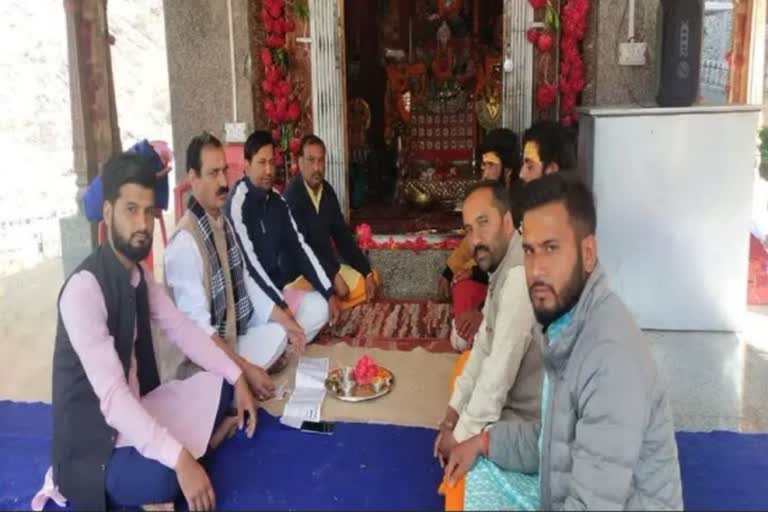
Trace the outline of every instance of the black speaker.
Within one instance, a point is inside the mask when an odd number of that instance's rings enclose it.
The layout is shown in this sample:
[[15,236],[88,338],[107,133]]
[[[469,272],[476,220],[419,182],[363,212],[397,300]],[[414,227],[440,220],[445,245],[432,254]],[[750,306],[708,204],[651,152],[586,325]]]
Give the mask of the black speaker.
[[659,84],[657,102],[660,107],[681,107],[690,106],[697,100],[699,89],[703,28],[703,0],[661,0],[659,6],[658,28]]

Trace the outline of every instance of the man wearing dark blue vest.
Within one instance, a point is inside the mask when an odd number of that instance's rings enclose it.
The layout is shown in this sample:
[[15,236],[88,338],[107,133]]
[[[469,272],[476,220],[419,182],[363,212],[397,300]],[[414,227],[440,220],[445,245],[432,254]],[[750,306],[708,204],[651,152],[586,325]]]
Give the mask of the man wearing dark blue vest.
[[[47,484],[35,500],[66,497],[77,510],[103,510],[108,507],[133,507],[173,503],[182,492],[191,510],[211,510],[215,505],[214,489],[199,459],[238,427],[243,428],[247,412],[247,434],[251,437],[256,423],[254,399],[238,365],[208,336],[174,307],[164,290],[140,264],[151,248],[155,208],[155,175],[142,157],[123,153],[108,161],[102,173],[104,199],[103,216],[108,228],[108,240],[75,270],[63,287],[58,301],[59,313],[53,361],[52,404],[53,415],[52,466],[46,478]],[[160,383],[153,345],[151,321],[197,365],[208,370],[183,381]],[[238,417],[226,416],[235,393]]]

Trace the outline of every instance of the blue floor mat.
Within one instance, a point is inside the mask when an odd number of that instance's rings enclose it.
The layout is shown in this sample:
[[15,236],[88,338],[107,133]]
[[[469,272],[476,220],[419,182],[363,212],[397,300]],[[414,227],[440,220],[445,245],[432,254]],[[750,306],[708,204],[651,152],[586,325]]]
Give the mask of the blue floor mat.
[[[275,419],[262,412],[256,436],[251,441],[239,434],[220,448],[210,461],[210,473],[216,490],[219,509],[280,509],[395,510],[399,509],[442,510],[444,501],[435,493],[442,473],[431,455],[435,432],[427,429],[360,424],[338,424],[332,436],[302,433],[284,427]],[[768,509],[768,434],[707,433],[678,433],[686,509]],[[42,404],[22,404],[0,401],[0,510],[28,509],[31,498],[40,486],[48,464],[50,441],[50,407]]]

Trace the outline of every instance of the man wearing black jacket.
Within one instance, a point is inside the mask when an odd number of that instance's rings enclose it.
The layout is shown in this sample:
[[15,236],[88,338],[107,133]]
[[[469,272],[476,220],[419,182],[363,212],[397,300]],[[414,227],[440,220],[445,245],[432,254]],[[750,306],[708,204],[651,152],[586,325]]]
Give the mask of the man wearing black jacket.
[[[325,179],[325,164],[326,150],[324,142],[319,137],[310,134],[302,138],[299,154],[299,165],[301,173],[294,177],[286,188],[283,195],[290,208],[294,218],[307,242],[318,258],[327,276],[333,281],[335,295],[341,300],[341,308],[345,309],[375,297],[380,281],[378,273],[372,270],[368,259],[358,246],[350,229],[345,220],[335,191]],[[309,288],[307,280],[302,280],[292,285],[303,288]]]
[[[274,149],[271,136],[267,131],[256,131],[250,135],[245,144],[246,175],[233,186],[227,206],[227,214],[234,228],[237,241],[245,258],[247,269],[276,305],[293,314],[296,320],[304,329],[307,342],[311,341],[327,321],[333,326],[338,317],[339,305],[334,293],[333,286],[315,254],[305,241],[295,222],[285,201],[273,188],[275,172]],[[313,286],[311,293],[292,288],[288,285],[303,275]]]

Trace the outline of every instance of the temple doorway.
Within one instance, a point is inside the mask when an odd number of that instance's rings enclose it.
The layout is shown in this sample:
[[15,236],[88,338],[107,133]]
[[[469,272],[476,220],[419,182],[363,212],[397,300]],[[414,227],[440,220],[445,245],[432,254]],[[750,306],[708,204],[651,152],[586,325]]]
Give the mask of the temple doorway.
[[371,2],[344,0],[344,21],[349,158],[349,202],[353,224],[364,222],[370,224],[374,233],[450,232],[460,226],[460,214],[457,208],[466,190],[479,177],[475,151],[487,131],[502,126],[504,11],[504,0],[378,0]]

